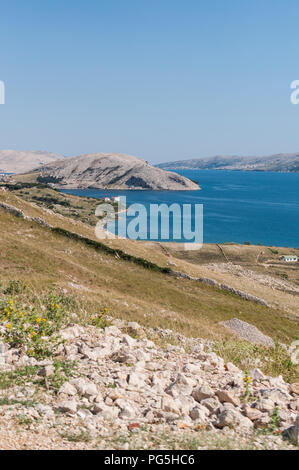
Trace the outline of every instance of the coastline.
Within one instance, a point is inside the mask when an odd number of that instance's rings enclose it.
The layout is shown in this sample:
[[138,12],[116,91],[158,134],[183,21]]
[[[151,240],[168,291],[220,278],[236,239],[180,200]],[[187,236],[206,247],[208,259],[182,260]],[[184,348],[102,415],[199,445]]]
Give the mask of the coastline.
[[187,204],[204,204],[204,243],[232,243],[243,244],[247,242],[253,245],[278,246],[295,249],[299,246],[297,222],[299,216],[298,191],[298,177],[298,173],[258,172],[195,170],[189,170],[185,175],[191,179],[200,181],[201,191],[176,191],[122,190],[118,192],[114,190],[82,189],[62,189],[61,193],[98,198],[114,195],[126,196],[128,204],[141,203],[148,207],[150,203],[171,205],[172,203]]

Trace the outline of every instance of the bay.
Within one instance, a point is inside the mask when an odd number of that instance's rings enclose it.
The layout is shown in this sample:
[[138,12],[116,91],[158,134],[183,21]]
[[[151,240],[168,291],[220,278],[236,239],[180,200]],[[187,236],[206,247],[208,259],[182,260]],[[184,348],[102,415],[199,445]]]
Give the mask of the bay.
[[252,172],[232,171],[198,170],[184,170],[176,172],[198,182],[201,187],[201,191],[153,191],[80,189],[62,190],[66,193],[97,198],[117,196],[126,196],[128,205],[135,203],[142,203],[148,208],[151,203],[159,204],[163,203],[170,204],[174,203],[185,204],[203,204],[204,216],[203,232],[205,243],[221,243],[230,242],[259,244],[273,246],[299,247],[299,173]]

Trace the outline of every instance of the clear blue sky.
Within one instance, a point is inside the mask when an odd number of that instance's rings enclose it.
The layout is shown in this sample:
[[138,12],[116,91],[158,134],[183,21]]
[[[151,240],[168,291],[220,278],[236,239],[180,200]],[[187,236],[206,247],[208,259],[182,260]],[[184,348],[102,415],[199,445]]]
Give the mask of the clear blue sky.
[[299,105],[290,105],[290,83],[299,77],[299,0],[104,0],[11,0],[1,3],[0,44],[0,79],[6,84],[6,105],[0,105],[0,149],[42,149],[70,156],[98,151],[127,153],[142,157],[154,163],[171,160],[220,154],[255,155],[299,151]]

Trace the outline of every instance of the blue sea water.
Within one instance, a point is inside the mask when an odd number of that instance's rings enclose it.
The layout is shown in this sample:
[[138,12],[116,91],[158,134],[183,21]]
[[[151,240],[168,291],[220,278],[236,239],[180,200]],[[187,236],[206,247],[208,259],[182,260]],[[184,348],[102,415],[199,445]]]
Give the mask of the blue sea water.
[[163,203],[202,204],[204,213],[203,226],[204,243],[219,243],[230,242],[258,244],[299,248],[299,173],[251,172],[231,171],[195,170],[185,170],[178,173],[198,182],[201,187],[201,191],[154,191],[84,190],[63,190],[63,192],[78,195],[98,198],[116,196],[126,196],[128,205],[134,203],[141,203],[148,207],[152,203],[159,204]]

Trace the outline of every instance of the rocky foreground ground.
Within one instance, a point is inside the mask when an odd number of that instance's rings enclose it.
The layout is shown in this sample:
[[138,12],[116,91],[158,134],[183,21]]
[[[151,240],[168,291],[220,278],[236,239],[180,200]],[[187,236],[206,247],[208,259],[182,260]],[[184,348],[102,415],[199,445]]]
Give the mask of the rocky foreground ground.
[[151,340],[157,332],[141,328],[138,324],[115,320],[111,325],[103,329],[92,326],[83,327],[78,325],[69,326],[60,332],[61,343],[54,358],[38,361],[0,342],[0,449],[30,449],[181,449],[241,448],[260,449],[297,449],[299,436],[299,384],[287,384],[281,377],[273,378],[265,375],[257,368],[245,374],[231,363],[226,363],[211,350],[211,344],[207,341],[186,338],[175,334],[179,346],[160,342],[161,338],[174,338],[169,330],[159,331],[159,341],[155,342]]

